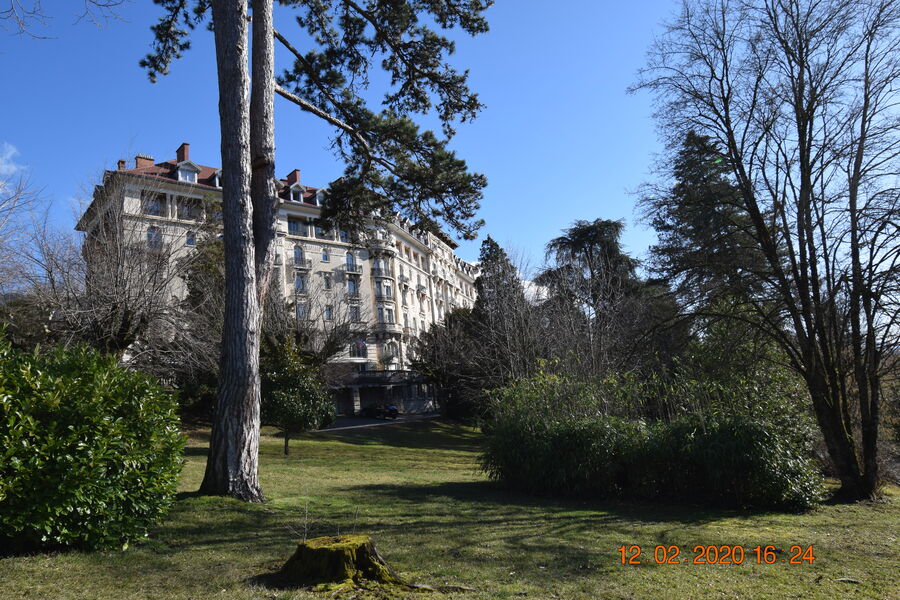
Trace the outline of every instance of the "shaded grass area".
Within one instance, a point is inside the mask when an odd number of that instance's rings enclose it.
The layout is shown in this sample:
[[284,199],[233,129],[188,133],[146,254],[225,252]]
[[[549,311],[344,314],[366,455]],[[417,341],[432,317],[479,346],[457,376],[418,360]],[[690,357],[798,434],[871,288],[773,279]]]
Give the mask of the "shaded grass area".
[[[282,441],[266,430],[261,446],[261,476],[269,503],[250,506],[226,499],[194,496],[204,470],[206,432],[192,432],[179,499],[166,521],[147,539],[124,552],[70,553],[0,559],[0,598],[320,598],[326,595],[265,584],[291,554],[295,539],[344,533],[365,533],[374,537],[383,556],[410,581],[432,584],[457,584],[475,588],[475,592],[439,595],[448,598],[573,598],[577,599],[676,598],[857,598],[900,599],[897,569],[900,552],[900,489],[888,488],[886,502],[826,506],[805,515],[755,513],[630,503],[565,502],[510,493],[487,481],[477,468],[478,432],[435,421],[309,434],[291,442],[291,456],[282,456]],[[652,548],[658,545],[680,545],[683,558],[691,558],[694,545],[814,545],[814,564],[791,565],[784,563],[757,565],[750,551],[743,565],[655,565]],[[618,546],[642,545],[642,565],[621,566]],[[394,590],[395,597],[431,598],[433,593]],[[365,592],[357,597],[382,597],[380,592]]]

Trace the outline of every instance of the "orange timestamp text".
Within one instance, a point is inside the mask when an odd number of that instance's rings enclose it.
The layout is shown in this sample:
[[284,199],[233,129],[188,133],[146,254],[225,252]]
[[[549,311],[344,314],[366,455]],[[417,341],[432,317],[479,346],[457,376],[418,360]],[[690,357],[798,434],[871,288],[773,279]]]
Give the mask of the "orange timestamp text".
[[787,550],[773,545],[759,545],[746,548],[740,545],[695,545],[690,551],[677,545],[656,545],[652,551],[652,561],[650,552],[645,553],[640,545],[623,545],[617,549],[620,554],[620,565],[638,565],[643,563],[668,564],[696,564],[739,565],[746,563],[757,564],[776,564],[781,563],[795,565],[812,564],[815,559],[812,545],[805,546],[797,545],[790,546]]

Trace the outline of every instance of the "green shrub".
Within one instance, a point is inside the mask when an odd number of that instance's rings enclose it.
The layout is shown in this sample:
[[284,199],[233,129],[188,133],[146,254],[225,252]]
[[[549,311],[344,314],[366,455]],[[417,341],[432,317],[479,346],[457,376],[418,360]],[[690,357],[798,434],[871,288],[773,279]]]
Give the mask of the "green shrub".
[[262,422],[279,428],[285,436],[284,454],[288,455],[290,434],[322,428],[332,423],[335,418],[335,404],[316,368],[304,362],[295,344],[290,340],[281,344],[266,356],[262,366]]
[[72,546],[89,549],[116,547],[141,536],[164,514],[174,497],[182,462],[183,440],[179,430],[175,400],[148,377],[119,367],[114,359],[85,348],[53,350],[45,354],[13,352],[0,333],[0,529],[0,546],[11,552]]
[[[595,385],[575,383],[556,376],[540,374],[495,391],[491,395],[493,418],[488,429],[481,464],[490,477],[514,488],[533,493],[599,498],[632,496],[728,506],[801,510],[811,507],[822,498],[822,478],[811,459],[811,425],[808,417],[778,405],[772,398],[759,398],[760,405],[772,411],[757,415],[750,414],[752,389],[741,387],[733,391],[734,398],[726,401],[729,391],[718,388],[718,410],[709,410],[706,415],[690,414],[645,426],[642,421],[611,416],[606,411],[617,395],[604,384]],[[733,407],[735,414],[728,414],[727,406]]]
[[491,478],[502,481],[514,488],[533,493],[550,493],[569,496],[608,497],[618,495],[631,486],[632,464],[645,436],[644,427],[639,421],[630,421],[604,414],[607,398],[601,386],[571,381],[561,377],[542,373],[532,378],[519,380],[491,394],[492,420],[486,430],[485,450],[482,455],[482,466]]
[[810,508],[822,499],[823,479],[811,457],[811,446],[798,443],[798,435],[786,424],[778,425],[769,420],[739,415],[704,420],[695,414],[652,425],[638,468],[642,475],[641,490],[643,494],[662,498],[726,506],[804,510]]

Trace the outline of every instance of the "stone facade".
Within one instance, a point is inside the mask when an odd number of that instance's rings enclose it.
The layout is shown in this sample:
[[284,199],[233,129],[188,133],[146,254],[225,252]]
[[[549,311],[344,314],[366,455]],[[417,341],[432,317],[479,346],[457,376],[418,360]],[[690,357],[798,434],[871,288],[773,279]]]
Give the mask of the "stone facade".
[[[337,393],[339,413],[358,412],[368,404],[394,403],[409,411],[427,411],[432,397],[427,383],[410,370],[415,338],[455,308],[474,305],[477,267],[454,256],[456,245],[448,236],[418,231],[399,220],[386,225],[374,226],[361,238],[366,241],[354,243],[346,231],[327,231],[315,224],[325,198],[325,190],[301,184],[299,170],[292,171],[283,181],[279,192],[277,274],[286,302],[290,304],[302,326],[326,328],[349,323],[354,338],[334,361],[345,366],[344,389]],[[145,155],[136,156],[134,169],[127,169],[124,161],[119,161],[118,170],[105,172],[103,181],[76,228],[87,233],[86,252],[102,239],[96,232],[111,230],[135,242],[168,248],[173,261],[191,252],[209,215],[204,212],[221,197],[218,169],[191,162],[187,143],[176,150],[176,159],[157,163]],[[183,297],[185,288],[178,278],[173,284],[173,298]]]

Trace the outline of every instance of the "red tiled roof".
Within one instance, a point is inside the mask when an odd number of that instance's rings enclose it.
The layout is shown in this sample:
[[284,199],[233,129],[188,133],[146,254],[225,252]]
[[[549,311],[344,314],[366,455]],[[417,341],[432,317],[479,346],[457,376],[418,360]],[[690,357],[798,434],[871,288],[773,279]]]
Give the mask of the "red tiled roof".
[[[177,181],[177,161],[170,160],[144,167],[123,170],[117,172],[156,177]],[[214,177],[218,169],[214,167],[193,163],[201,170],[198,174],[197,184],[218,189],[215,185]],[[303,200],[305,204],[315,205],[315,198],[318,188],[304,186]],[[287,179],[279,179],[283,186],[278,193],[279,198],[286,201],[290,201],[290,190]]]

